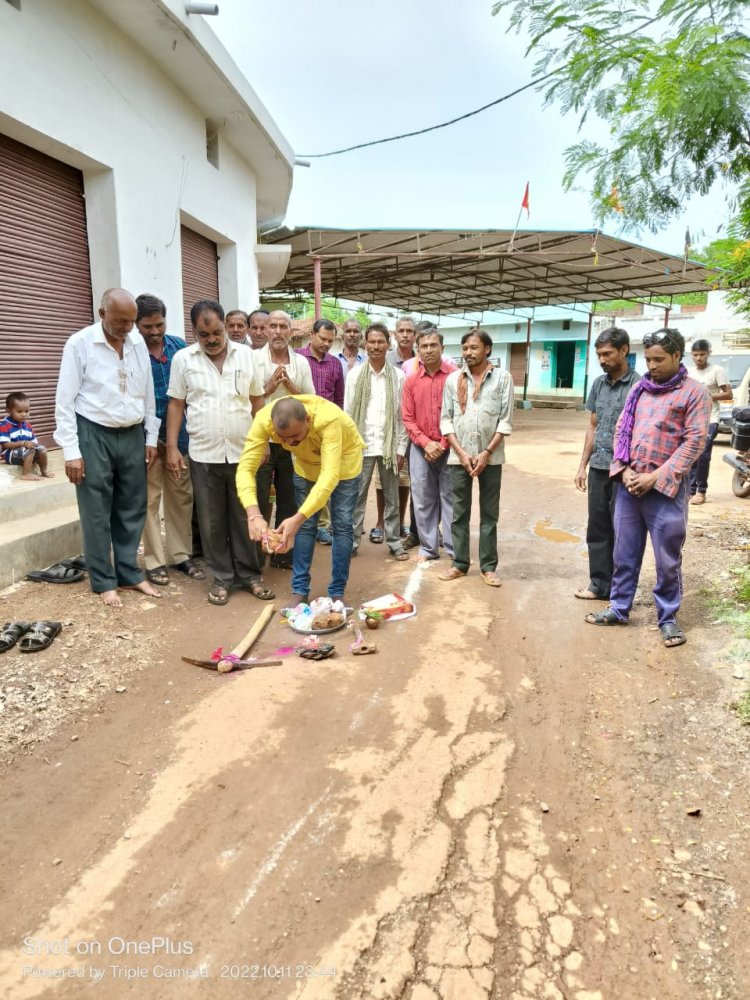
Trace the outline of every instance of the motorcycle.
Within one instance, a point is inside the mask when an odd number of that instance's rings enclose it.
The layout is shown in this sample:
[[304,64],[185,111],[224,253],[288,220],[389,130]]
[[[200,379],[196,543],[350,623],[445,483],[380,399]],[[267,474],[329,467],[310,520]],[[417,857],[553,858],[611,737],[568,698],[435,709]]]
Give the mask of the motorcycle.
[[734,495],[740,498],[750,498],[750,407],[736,407],[732,412],[732,428],[731,447],[738,451],[737,455],[724,455],[723,460],[733,468],[732,489]]

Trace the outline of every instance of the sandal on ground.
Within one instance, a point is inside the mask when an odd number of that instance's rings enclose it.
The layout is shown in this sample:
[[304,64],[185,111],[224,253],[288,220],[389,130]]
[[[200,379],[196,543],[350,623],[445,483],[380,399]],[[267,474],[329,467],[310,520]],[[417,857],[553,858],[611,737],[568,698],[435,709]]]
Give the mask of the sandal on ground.
[[207,600],[214,605],[227,605],[229,598],[229,593],[228,589],[222,585],[214,583],[209,590]]
[[574,596],[579,599],[586,600],[601,600],[608,601],[610,596],[605,596],[592,591],[588,588],[583,588],[574,592]]
[[83,579],[85,575],[84,571],[68,564],[60,562],[40,571],[32,571],[27,574],[26,579],[33,582],[47,582],[57,584],[75,583]]
[[466,576],[465,572],[454,566],[437,576],[440,581],[452,581]]
[[629,624],[618,617],[612,608],[608,608],[600,613],[591,613],[586,616],[585,621],[590,624],[605,626],[614,626],[618,625],[623,626]]
[[19,650],[24,653],[38,652],[49,647],[55,638],[62,630],[62,622],[54,621],[40,621],[32,624],[30,628],[24,635],[18,645]]
[[255,579],[243,585],[252,595],[260,600],[273,600],[276,594],[266,585],[262,579]]
[[376,527],[370,530],[369,537],[370,542],[376,544],[380,544],[384,542],[384,532],[381,528]]
[[660,633],[665,647],[669,648],[684,644],[687,640],[682,628],[675,622],[669,622],[660,626]]
[[502,582],[495,571],[489,571],[487,572],[482,572],[481,576],[484,582],[489,586],[497,588],[502,586]]
[[25,621],[12,621],[5,623],[0,631],[0,653],[6,652],[15,646],[18,641],[30,628],[31,624]]
[[150,570],[146,568],[145,575],[149,582],[157,586],[167,586],[169,583],[169,577],[165,566],[160,566]]
[[178,564],[172,564],[172,568],[182,573],[195,580],[205,580],[205,572],[196,566],[192,559],[187,559]]
[[81,555],[75,557],[64,559],[60,561],[60,564],[64,566],[71,567],[78,570],[86,570],[85,556]]
[[404,550],[402,549],[392,553],[393,559],[397,561],[407,561],[409,558],[409,554]]
[[419,539],[413,535],[409,534],[403,539],[403,545],[404,549],[409,550],[416,547],[420,545]]
[[706,500],[705,494],[699,493],[692,495],[689,501],[691,505],[701,505],[705,504]]

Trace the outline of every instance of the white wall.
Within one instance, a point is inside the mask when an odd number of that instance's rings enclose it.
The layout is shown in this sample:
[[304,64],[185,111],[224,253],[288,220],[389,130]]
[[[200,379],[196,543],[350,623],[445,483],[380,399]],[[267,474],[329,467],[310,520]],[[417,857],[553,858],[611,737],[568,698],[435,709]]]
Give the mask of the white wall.
[[0,131],[84,171],[94,302],[106,287],[119,284],[136,294],[148,290],[167,302],[170,331],[182,332],[180,220],[211,237],[220,245],[220,295],[227,308],[256,306],[258,299],[257,265],[255,260],[256,224],[255,176],[251,168],[226,141],[220,143],[220,170],[205,159],[205,118],[160,68],[84,0],[24,0],[21,12],[0,1],[0,53],[3,76]]

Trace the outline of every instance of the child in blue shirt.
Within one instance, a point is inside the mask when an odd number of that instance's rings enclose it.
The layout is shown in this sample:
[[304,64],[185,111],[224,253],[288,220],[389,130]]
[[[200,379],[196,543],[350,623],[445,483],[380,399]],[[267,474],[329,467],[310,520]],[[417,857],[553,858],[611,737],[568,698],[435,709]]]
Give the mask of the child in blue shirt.
[[[53,474],[47,471],[48,458],[46,448],[40,444],[31,426],[27,421],[30,414],[29,396],[21,392],[12,392],[6,398],[6,418],[0,422],[0,447],[3,461],[7,464],[22,466],[21,480],[37,480],[41,478],[52,478]],[[32,469],[36,462],[42,475],[33,474]]]

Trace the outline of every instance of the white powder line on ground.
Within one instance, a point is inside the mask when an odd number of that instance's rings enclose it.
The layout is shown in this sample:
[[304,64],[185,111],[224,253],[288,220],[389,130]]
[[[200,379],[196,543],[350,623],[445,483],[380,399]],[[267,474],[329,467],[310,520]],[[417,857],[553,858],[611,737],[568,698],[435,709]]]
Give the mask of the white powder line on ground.
[[286,850],[289,845],[305,825],[310,817],[329,796],[332,783],[328,784],[321,796],[309,805],[307,809],[281,836],[266,860],[262,865],[233,913],[235,920],[253,899],[261,885],[269,875],[273,873]]
[[429,567],[430,563],[420,563],[415,566],[410,575],[402,595],[407,602],[414,603],[414,598],[419,591],[423,582],[425,570]]
[[354,714],[348,728],[350,733],[354,732],[361,727],[365,717],[381,700],[381,689],[376,690],[362,710]]

